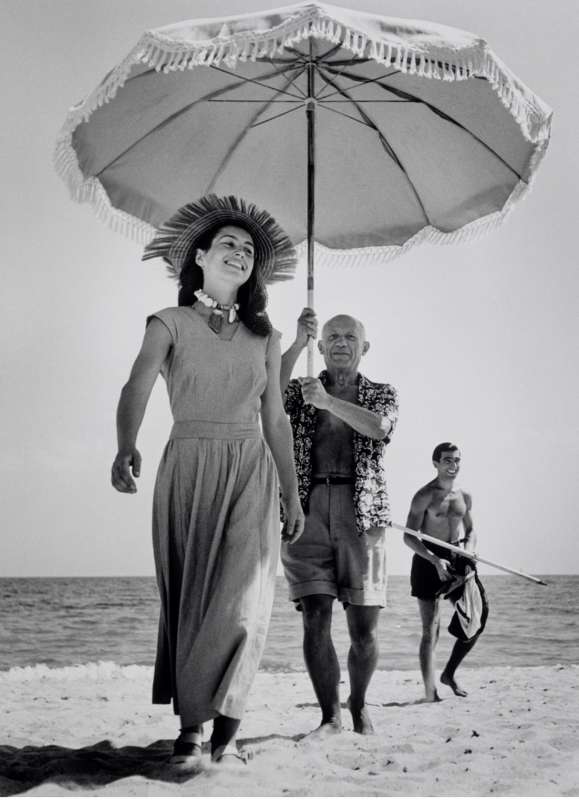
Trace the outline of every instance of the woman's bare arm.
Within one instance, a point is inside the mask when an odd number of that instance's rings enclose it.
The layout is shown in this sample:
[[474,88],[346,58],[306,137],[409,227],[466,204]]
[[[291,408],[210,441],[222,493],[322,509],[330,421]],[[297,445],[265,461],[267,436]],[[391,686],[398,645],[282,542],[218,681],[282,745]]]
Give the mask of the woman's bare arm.
[[303,532],[304,518],[298,496],[297,481],[293,457],[293,448],[291,427],[283,406],[280,389],[280,374],[281,356],[279,340],[275,339],[270,345],[267,368],[268,379],[267,386],[262,396],[261,416],[264,437],[270,448],[277,468],[280,482],[282,498],[287,519],[283,538],[290,542],[296,541]]
[[147,327],[141,348],[132,368],[129,378],[121,392],[117,410],[117,429],[118,451],[113,464],[111,474],[112,485],[120,492],[135,493],[137,490],[134,478],[140,476],[141,456],[136,447],[137,435],[142,422],[151,391],[172,344],[171,336],[168,329],[160,320],[153,318]]

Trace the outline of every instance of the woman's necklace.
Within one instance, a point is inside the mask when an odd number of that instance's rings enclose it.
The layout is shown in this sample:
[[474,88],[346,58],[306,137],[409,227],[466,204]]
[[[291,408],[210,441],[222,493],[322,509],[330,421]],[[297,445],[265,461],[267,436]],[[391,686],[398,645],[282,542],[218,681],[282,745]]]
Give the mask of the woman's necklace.
[[194,291],[194,294],[201,303],[212,310],[208,319],[208,326],[218,335],[221,331],[223,326],[224,316],[224,312],[227,312],[227,317],[230,324],[234,323],[238,317],[237,312],[239,308],[239,304],[235,303],[228,305],[220,303],[201,289]]

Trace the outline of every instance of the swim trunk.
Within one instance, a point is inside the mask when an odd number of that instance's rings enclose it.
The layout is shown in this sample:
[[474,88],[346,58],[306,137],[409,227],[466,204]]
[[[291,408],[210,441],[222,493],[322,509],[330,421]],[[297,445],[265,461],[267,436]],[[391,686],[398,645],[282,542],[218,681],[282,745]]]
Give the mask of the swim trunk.
[[[432,600],[444,593],[445,589],[450,585],[448,581],[441,581],[433,564],[425,558],[415,553],[412,560],[410,580],[411,586],[411,595],[423,600]],[[440,546],[429,542],[426,548],[437,556],[450,562],[453,572],[457,574],[464,574],[464,569],[472,563],[467,559],[463,558]]]
[[374,527],[361,535],[357,533],[353,497],[353,484],[316,484],[312,486],[304,533],[294,544],[282,543],[282,561],[289,586],[290,599],[296,603],[296,607],[301,611],[299,599],[312,595],[328,595],[339,599],[344,605],[373,606],[384,607],[386,603],[386,564],[385,529]]

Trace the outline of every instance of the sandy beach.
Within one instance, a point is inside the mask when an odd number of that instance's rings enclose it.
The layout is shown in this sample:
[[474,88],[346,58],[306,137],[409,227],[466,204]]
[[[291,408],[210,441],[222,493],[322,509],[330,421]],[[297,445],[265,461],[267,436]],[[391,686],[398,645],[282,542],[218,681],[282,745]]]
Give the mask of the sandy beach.
[[466,699],[457,698],[442,686],[443,703],[420,704],[421,686],[418,672],[378,672],[368,695],[377,735],[364,738],[352,732],[349,716],[344,709],[345,731],[320,743],[299,739],[317,725],[319,712],[306,673],[258,673],[240,733],[240,742],[253,750],[254,757],[248,766],[212,768],[207,754],[203,770],[188,778],[171,772],[166,763],[177,723],[168,707],[149,704],[151,668],[142,666],[121,667],[102,664],[52,670],[40,667],[11,670],[0,674],[4,713],[0,749],[0,793],[45,796],[85,795],[90,796],[334,796],[474,796],[478,795],[571,796],[579,794],[579,666],[462,669],[462,681],[470,696]]

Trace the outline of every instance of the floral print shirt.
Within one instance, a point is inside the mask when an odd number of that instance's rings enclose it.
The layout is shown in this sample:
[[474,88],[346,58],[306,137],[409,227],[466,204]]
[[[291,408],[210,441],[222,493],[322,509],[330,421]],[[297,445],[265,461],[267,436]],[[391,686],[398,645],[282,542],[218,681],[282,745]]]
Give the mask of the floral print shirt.
[[[384,465],[385,449],[391,438],[398,416],[398,399],[396,389],[389,384],[374,383],[359,373],[357,404],[388,419],[392,427],[385,439],[373,439],[353,431],[353,440],[355,472],[354,485],[354,498],[355,514],[358,533],[362,534],[373,527],[384,527],[390,523],[390,511]],[[294,454],[300,499],[303,509],[307,514],[312,478],[312,444],[316,428],[317,409],[312,405],[304,403],[299,382],[294,379],[289,382],[284,399],[285,409],[289,416],[294,438]],[[328,374],[324,369],[318,377],[325,388],[328,383]]]

